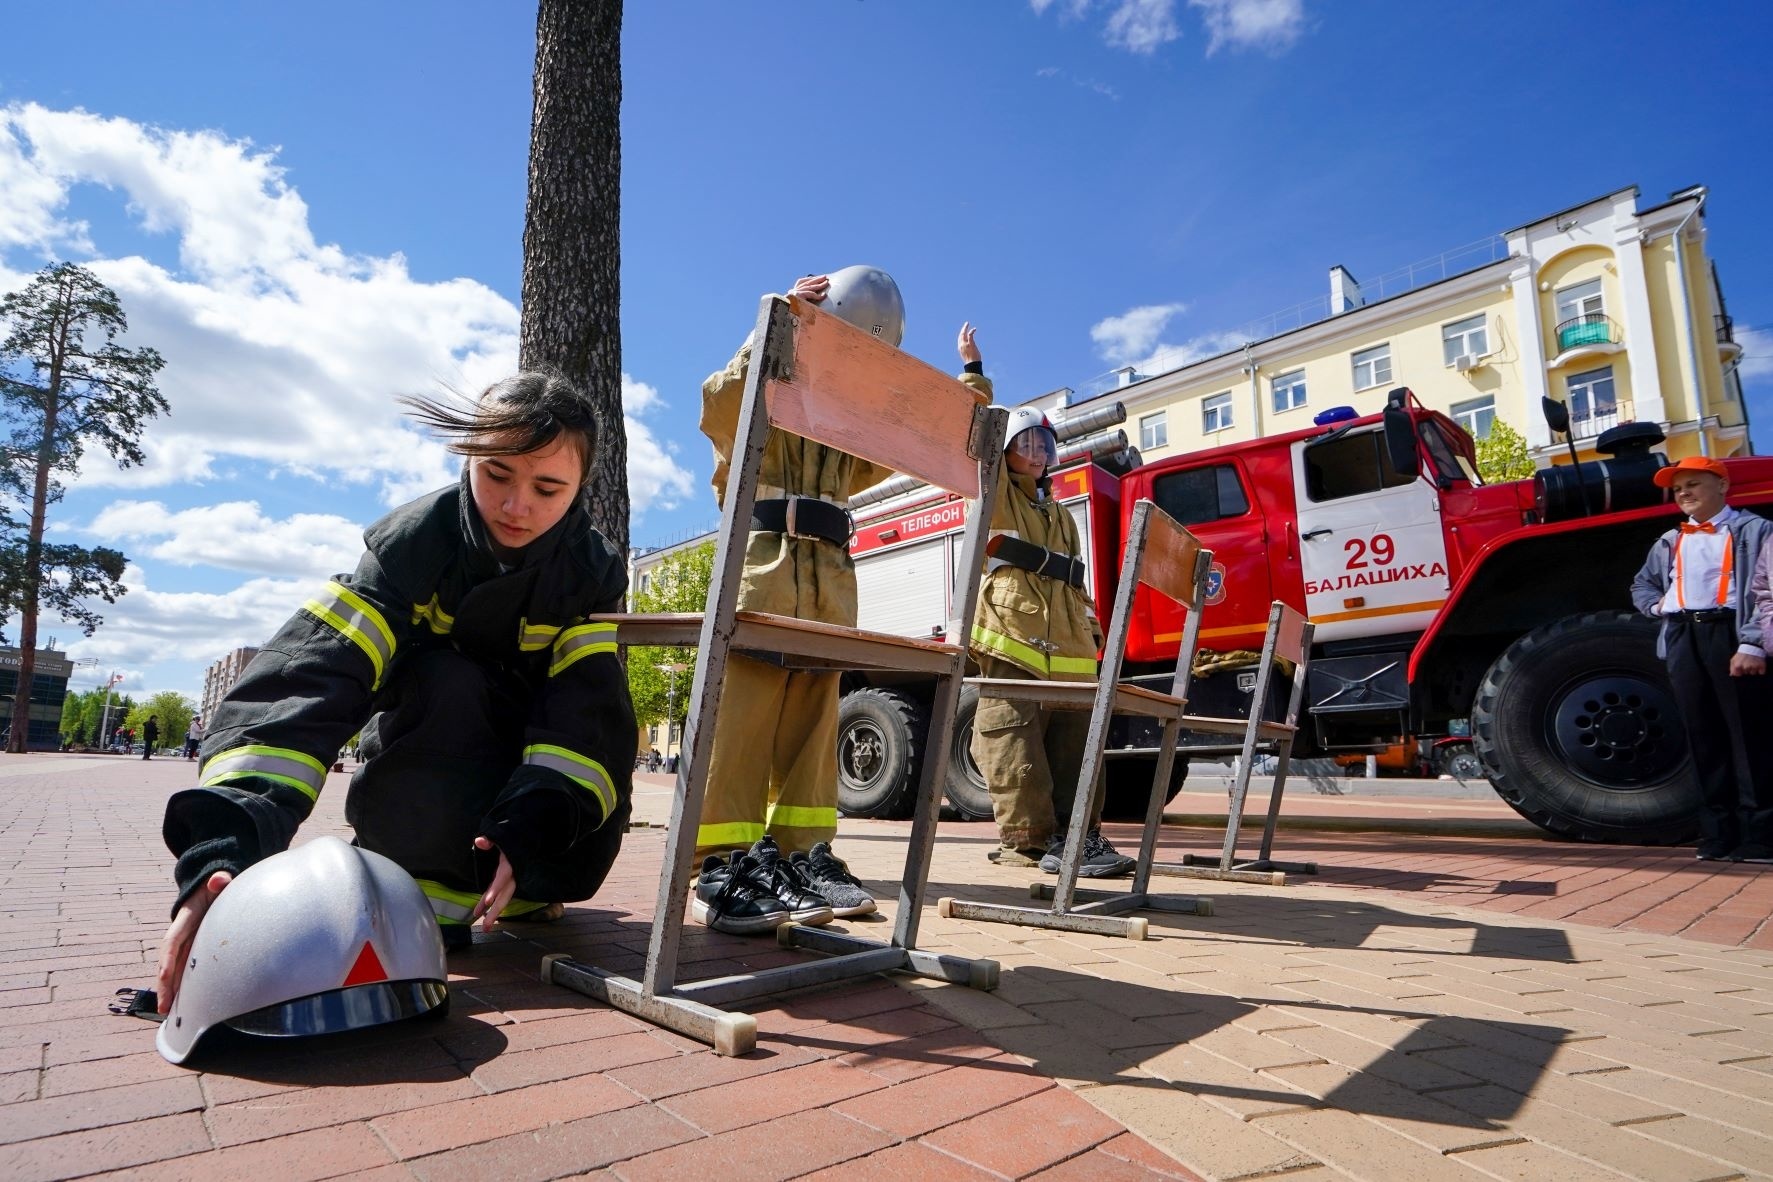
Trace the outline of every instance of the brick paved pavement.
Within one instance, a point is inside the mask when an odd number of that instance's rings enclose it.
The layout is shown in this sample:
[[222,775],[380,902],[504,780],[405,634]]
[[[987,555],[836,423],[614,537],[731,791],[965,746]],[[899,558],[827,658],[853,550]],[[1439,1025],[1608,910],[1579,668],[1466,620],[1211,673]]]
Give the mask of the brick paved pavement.
[[[1177,889],[1214,897],[1213,918],[1153,916],[1153,939],[1136,943],[926,917],[926,943],[998,958],[1006,971],[995,995],[921,982],[870,981],[784,999],[760,1012],[760,1052],[728,1060],[534,979],[542,950],[565,950],[614,968],[638,967],[663,839],[658,830],[635,830],[604,898],[549,927],[516,925],[454,958],[452,1015],[330,1044],[229,1050],[196,1072],[169,1067],[152,1049],[152,1025],[106,1014],[102,1002],[115,985],[146,982],[167,902],[168,860],[157,839],[160,800],[187,779],[188,764],[33,755],[0,760],[0,1177],[28,1180],[120,1171],[131,1177],[495,1177],[946,1178],[1365,1177],[1702,1179],[1773,1175],[1773,955],[1765,942],[1773,875],[1696,866],[1687,855],[1499,839],[1289,831],[1284,853],[1323,860],[1322,882],[1274,889],[1176,880]],[[985,863],[990,827],[945,824],[935,864],[936,892],[1019,900],[1029,877]],[[858,871],[883,887],[898,875],[903,825],[846,821],[841,846]],[[697,930],[687,968],[699,974],[773,963],[790,952]],[[336,777],[308,834],[337,831],[344,777]],[[1204,849],[1211,835],[1182,828],[1166,839]],[[642,813],[662,814],[668,796],[651,786]]]

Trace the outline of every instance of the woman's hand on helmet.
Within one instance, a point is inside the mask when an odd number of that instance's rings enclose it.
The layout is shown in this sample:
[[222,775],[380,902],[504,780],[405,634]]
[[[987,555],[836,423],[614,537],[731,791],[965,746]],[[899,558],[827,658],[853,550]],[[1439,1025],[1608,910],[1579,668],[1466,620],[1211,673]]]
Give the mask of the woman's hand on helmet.
[[817,304],[823,302],[829,290],[830,280],[826,275],[810,275],[798,279],[790,290],[789,295]]
[[982,363],[982,354],[976,343],[976,328],[968,322],[964,322],[958,334],[957,347],[960,358],[964,364]]
[[181,904],[162,940],[156,984],[158,1011],[163,1015],[170,1012],[185,971],[193,941],[204,916],[217,896],[233,879],[228,871],[216,871]]
[[[490,932],[498,918],[515,893],[514,872],[502,849],[499,853],[498,866],[491,884],[483,894],[470,915],[469,924],[481,920],[483,932]],[[489,839],[482,836],[475,838],[473,844],[476,849],[490,851],[498,847]]]

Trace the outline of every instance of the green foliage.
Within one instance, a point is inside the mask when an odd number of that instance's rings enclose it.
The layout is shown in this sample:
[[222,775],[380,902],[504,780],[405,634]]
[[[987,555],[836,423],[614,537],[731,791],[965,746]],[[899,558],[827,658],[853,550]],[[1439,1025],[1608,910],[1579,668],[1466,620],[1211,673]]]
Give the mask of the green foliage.
[[[689,647],[637,647],[627,650],[627,672],[637,720],[643,727],[665,722],[669,708],[671,722],[681,723],[685,720],[696,669],[696,650]],[[634,594],[634,609],[638,612],[703,612],[713,574],[714,545],[710,542],[668,557],[650,572],[649,587]],[[675,690],[672,694],[673,675],[660,667],[674,664],[683,666],[674,676]]]
[[124,725],[134,730],[138,741],[144,736],[145,723],[150,715],[156,716],[159,730],[158,747],[182,746],[187,728],[197,706],[186,697],[173,691],[160,691],[141,704],[132,706],[125,718]]
[[1475,442],[1478,471],[1487,483],[1502,483],[1530,478],[1535,473],[1535,466],[1529,454],[1526,438],[1499,418],[1492,422],[1488,436]]
[[[60,734],[74,746],[104,747],[105,739],[101,733],[106,695],[105,686],[84,692],[70,692],[64,700],[63,714],[59,728]],[[131,697],[117,695],[113,692],[110,699],[110,713],[109,726],[112,730],[121,725],[135,704]]]

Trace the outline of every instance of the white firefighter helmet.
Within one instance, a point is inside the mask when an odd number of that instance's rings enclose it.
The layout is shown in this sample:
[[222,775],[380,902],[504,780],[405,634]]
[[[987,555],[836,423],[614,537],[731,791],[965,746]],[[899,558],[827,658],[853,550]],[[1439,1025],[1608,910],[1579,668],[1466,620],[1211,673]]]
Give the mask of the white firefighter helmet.
[[443,946],[433,911],[415,880],[391,860],[333,837],[322,837],[258,862],[241,873],[214,899],[192,943],[179,991],[155,1039],[160,1053],[173,1064],[183,1063],[206,1032],[224,1025],[254,1036],[283,1037],[328,1033],[382,1024],[424,1013],[446,1013],[448,995]]
[[888,273],[875,267],[856,265],[828,273],[829,289],[819,308],[833,312],[845,321],[897,348],[903,336],[905,316],[903,301],[897,284]]
[[1013,409],[1009,416],[1005,438],[1005,451],[1017,453],[1027,459],[1041,463],[1044,468],[1050,468],[1057,460],[1056,432],[1046,414],[1038,408],[1025,406]]

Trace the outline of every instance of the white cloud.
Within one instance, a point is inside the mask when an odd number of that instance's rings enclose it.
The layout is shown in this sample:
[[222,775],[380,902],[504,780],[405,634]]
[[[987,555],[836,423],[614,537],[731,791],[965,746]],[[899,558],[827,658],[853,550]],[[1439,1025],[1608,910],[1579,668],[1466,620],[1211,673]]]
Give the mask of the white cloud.
[[1302,33],[1305,21],[1303,0],[1189,0],[1190,6],[1200,11],[1210,37],[1207,52],[1209,56],[1226,47],[1234,49],[1256,48],[1276,54],[1291,47]]
[[[121,296],[136,342],[153,344],[168,360],[158,382],[172,409],[147,435],[145,465],[125,473],[97,460],[86,465],[78,485],[146,488],[236,474],[305,474],[372,492],[387,506],[453,478],[454,461],[400,419],[395,396],[449,389],[474,392],[516,368],[518,312],[508,299],[473,279],[418,282],[400,255],[362,257],[314,240],[304,202],[270,152],[213,131],[167,131],[120,119],[16,103],[0,109],[0,253],[95,255],[86,264]],[[114,190],[141,231],[177,236],[179,267],[172,271],[138,256],[106,257],[84,224],[65,220],[71,190],[88,184]],[[635,403],[624,381],[632,493],[636,513],[687,494],[692,477],[635,415],[662,405],[649,387]],[[0,286],[13,290],[29,277],[0,263]]]
[[1112,364],[1121,365],[1149,352],[1159,339],[1169,321],[1188,307],[1182,303],[1139,306],[1119,315],[1106,318],[1092,326],[1090,334],[1101,356]]
[[[1206,52],[1209,57],[1222,48],[1240,49],[1255,48],[1277,54],[1291,47],[1303,32],[1305,23],[1304,0],[1187,0],[1189,7],[1198,12],[1209,36]],[[1062,22],[1081,18],[1095,5],[1109,8],[1103,28],[1103,39],[1111,46],[1147,56],[1184,35],[1175,0],[1030,0],[1030,5],[1037,17],[1057,6]]]
[[1143,54],[1151,54],[1163,45],[1178,39],[1183,35],[1175,13],[1176,0],[1119,0],[1106,25],[1104,35],[1109,45]]
[[1736,325],[1733,330],[1734,339],[1743,349],[1737,370],[1739,378],[1744,382],[1773,376],[1773,330]]
[[133,557],[151,558],[183,566],[207,565],[251,574],[320,579],[353,568],[362,549],[362,525],[334,515],[300,513],[280,521],[265,517],[256,502],[237,501],[173,512],[158,502],[117,501],[100,512],[85,531],[127,545]]

